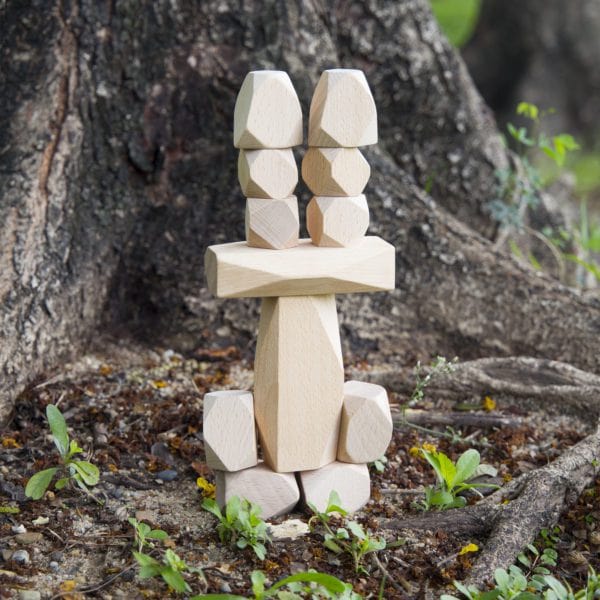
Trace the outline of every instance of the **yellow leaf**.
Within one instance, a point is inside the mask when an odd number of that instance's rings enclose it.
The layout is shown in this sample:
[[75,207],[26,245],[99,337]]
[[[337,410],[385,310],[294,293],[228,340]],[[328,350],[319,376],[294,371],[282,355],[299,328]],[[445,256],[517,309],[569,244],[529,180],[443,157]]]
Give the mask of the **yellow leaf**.
[[162,380],[155,380],[151,382],[152,386],[158,389],[164,388],[168,386],[168,384],[166,381]]
[[469,543],[460,550],[458,554],[463,555],[468,553],[475,552],[479,551],[479,546],[473,543]]
[[5,448],[17,448],[15,449],[21,448],[21,446],[14,438],[10,437],[3,437],[2,440],[2,446]]
[[60,585],[60,587],[61,591],[65,592],[69,592],[73,591],[76,587],[77,584],[76,584],[75,580],[64,580]]
[[215,498],[216,486],[207,481],[204,477],[198,477],[196,481],[198,488],[202,489],[203,497],[210,498]]
[[484,410],[489,411],[487,412],[495,410],[496,406],[496,402],[490,396],[486,396],[483,401],[483,406]]
[[428,452],[433,453],[437,451],[436,445],[429,443],[426,442],[422,444],[423,451],[424,450]]

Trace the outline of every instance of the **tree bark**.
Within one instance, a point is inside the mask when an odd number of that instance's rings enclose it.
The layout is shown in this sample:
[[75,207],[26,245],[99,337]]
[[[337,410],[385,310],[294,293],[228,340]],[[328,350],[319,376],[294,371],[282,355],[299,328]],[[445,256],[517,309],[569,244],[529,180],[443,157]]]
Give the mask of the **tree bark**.
[[476,92],[459,57],[441,35],[425,0],[398,3],[340,0],[327,9],[319,3],[270,1],[258,12],[254,3],[232,1],[123,3],[66,0],[55,3],[8,1],[0,41],[2,61],[0,111],[2,170],[0,174],[0,300],[0,420],[6,420],[12,400],[36,375],[84,347],[99,328],[188,350],[202,345],[252,345],[258,320],[255,301],[217,301],[208,294],[202,279],[203,250],[212,243],[243,239],[243,201],[235,176],[236,155],[231,142],[231,122],[236,93],[247,70],[276,67],[289,71],[306,113],[319,72],[333,65],[364,68],[379,106],[381,143],[368,153],[374,175],[367,189],[372,217],[371,232],[392,241],[398,252],[398,288],[394,293],[339,297],[345,353],[383,362],[410,363],[438,352],[470,359],[484,355],[528,354],[562,360],[595,372],[599,368],[595,343],[600,327],[600,306],[497,253],[486,239],[494,236],[496,229],[484,209],[495,188],[494,171],[508,164],[490,113]]

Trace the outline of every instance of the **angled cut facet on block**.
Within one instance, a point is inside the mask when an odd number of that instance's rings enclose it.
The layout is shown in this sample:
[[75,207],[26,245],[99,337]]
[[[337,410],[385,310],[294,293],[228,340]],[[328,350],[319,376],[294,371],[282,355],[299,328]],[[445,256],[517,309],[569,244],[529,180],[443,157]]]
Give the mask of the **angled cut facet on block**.
[[312,504],[321,512],[327,508],[330,491],[337,491],[341,501],[341,507],[349,512],[355,512],[364,506],[370,498],[370,478],[367,465],[349,464],[335,461],[319,469],[300,473],[299,478],[303,502]]
[[346,247],[354,245],[363,238],[369,225],[369,212],[367,202],[364,195],[353,197],[336,197],[316,196],[311,199],[307,208],[307,228],[314,244],[318,246],[333,247]]
[[268,468],[263,462],[255,467],[232,473],[216,471],[216,501],[222,508],[232,496],[236,496],[246,499],[262,507],[261,517],[267,519],[284,514],[292,510],[297,503],[300,497],[298,484],[293,473],[277,473]]
[[297,245],[299,240],[299,220],[297,200],[295,195],[284,199],[247,198],[246,207],[246,238],[249,246],[266,249],[275,249],[279,250],[289,248]]
[[307,151],[302,162],[302,176],[309,189],[317,196],[357,196],[363,192],[370,176],[370,166],[358,148],[327,148],[311,147]]
[[344,399],[337,457],[339,461],[358,464],[371,462],[379,458],[384,454],[391,439],[393,428],[393,424],[386,390],[381,386],[369,383],[356,381],[349,381],[344,384]]
[[299,101],[289,76],[283,71],[265,71],[250,71],[244,80],[237,97],[234,113],[234,147],[239,148],[253,149],[264,148],[290,148],[302,143],[302,115]]
[[236,471],[254,466],[258,464],[253,402],[253,397],[250,392],[237,390],[209,392],[204,396],[203,429],[204,443],[207,463],[212,469],[227,471]]
[[298,172],[292,149],[261,149],[259,150],[240,150],[238,162],[238,174],[240,185],[245,196],[249,197],[283,199],[291,196],[298,181]]
[[289,249],[284,252],[272,251],[249,247],[245,242],[239,242],[210,246],[205,255],[205,269],[209,290],[218,297],[226,298],[243,297],[296,296],[307,295],[381,291],[395,289],[395,251],[393,246],[378,237],[369,236],[361,239],[354,246],[347,248],[321,248],[312,244],[311,240],[301,240],[298,246]]
[[308,142],[310,146],[333,147],[355,147],[377,143],[377,116],[375,104],[364,73],[360,70],[348,69],[331,69],[323,72],[314,92],[310,108]]
[[255,362],[255,383],[254,390],[256,423],[266,464],[278,472],[298,471],[317,468],[335,460],[343,393],[344,374],[335,297],[331,295],[267,298],[262,303]]

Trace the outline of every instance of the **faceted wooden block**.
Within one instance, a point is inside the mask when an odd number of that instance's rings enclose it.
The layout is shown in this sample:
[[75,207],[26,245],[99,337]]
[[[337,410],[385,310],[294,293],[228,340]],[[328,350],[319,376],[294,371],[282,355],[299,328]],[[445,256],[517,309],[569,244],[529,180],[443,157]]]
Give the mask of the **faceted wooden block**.
[[335,460],[343,394],[343,381],[344,375],[335,297],[331,295],[297,296],[263,299],[255,360],[255,382],[254,391],[256,420],[265,462],[277,472],[298,471],[317,468]]
[[216,501],[222,508],[232,496],[238,496],[257,504],[262,507],[261,517],[267,519],[290,512],[298,502],[300,496],[298,484],[293,473],[277,473],[268,468],[263,462],[254,467],[233,473],[216,471]]
[[369,225],[369,213],[368,206],[365,196],[361,195],[353,197],[336,197],[316,196],[311,199],[307,208],[307,228],[313,242],[316,246],[339,247],[346,247],[354,245],[363,238]]
[[298,246],[283,252],[250,247],[245,241],[210,246],[205,255],[205,272],[209,290],[219,298],[288,296],[381,291],[395,289],[395,251],[393,246],[377,236],[367,236],[358,241],[352,248],[319,248],[306,239],[301,240]]
[[302,126],[302,115],[299,101],[289,76],[285,72],[264,70],[249,72],[243,82],[237,97],[234,113],[234,147],[239,148],[251,149],[258,148],[290,148],[303,142]]
[[299,218],[297,200],[295,196],[281,199],[247,198],[246,207],[246,239],[249,246],[260,248],[275,249],[279,250],[296,246],[299,240]]
[[253,397],[250,392],[237,390],[209,392],[204,396],[203,431],[207,465],[214,469],[226,471],[236,471],[258,465],[253,402]]
[[292,149],[261,149],[259,150],[240,150],[238,162],[238,177],[244,195],[249,197],[283,199],[291,196],[298,181],[298,173]]
[[363,192],[370,176],[370,166],[358,148],[326,148],[312,147],[306,152],[302,164],[302,176],[309,189],[317,196],[357,196]]
[[393,424],[386,390],[382,386],[358,381],[349,381],[344,384],[344,399],[337,457],[339,461],[358,464],[372,462],[384,454],[391,439],[393,428]]
[[339,147],[355,147],[377,143],[377,115],[374,101],[363,71],[348,69],[331,69],[323,72],[314,92],[310,108],[308,142],[310,146]]
[[337,491],[341,501],[341,507],[350,512],[355,512],[364,506],[370,498],[370,480],[368,468],[366,464],[361,465],[338,462],[333,462],[319,469],[299,473],[299,481],[304,503],[313,503],[320,512],[326,509],[331,491]]

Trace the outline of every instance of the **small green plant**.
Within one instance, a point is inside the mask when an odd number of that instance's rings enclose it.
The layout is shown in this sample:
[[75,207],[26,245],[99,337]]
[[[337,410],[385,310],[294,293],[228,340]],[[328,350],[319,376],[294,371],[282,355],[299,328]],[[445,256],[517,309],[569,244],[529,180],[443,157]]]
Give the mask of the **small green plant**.
[[128,521],[134,529],[134,543],[137,547],[140,553],[145,547],[154,548],[154,544],[149,540],[164,540],[168,539],[168,535],[164,530],[158,529],[152,529],[149,525],[134,518],[130,517]]
[[269,542],[266,523],[260,517],[261,508],[257,505],[234,495],[226,504],[224,515],[215,500],[208,498],[204,499],[201,507],[216,516],[219,521],[217,532],[222,543],[228,543],[235,547],[242,549],[250,546],[260,560],[264,560],[266,553],[265,543]]
[[139,578],[144,579],[159,576],[174,590],[179,593],[190,593],[191,589],[181,573],[188,571],[197,571],[197,569],[190,569],[182,559],[171,549],[167,549],[161,562],[149,555],[138,551],[133,551],[133,554],[140,567],[139,574]]
[[425,510],[436,508],[440,510],[462,507],[466,505],[466,499],[459,494],[467,490],[477,491],[478,488],[499,488],[494,484],[489,484],[469,482],[474,478],[483,474],[494,475],[498,473],[492,466],[480,464],[480,456],[478,450],[470,449],[464,452],[455,463],[445,454],[430,445],[424,446],[419,451],[435,471],[437,481],[436,485],[425,488],[425,497],[420,506]]
[[[348,513],[340,506],[341,502],[337,492],[331,491],[328,501],[328,505],[324,511],[320,512],[313,503],[307,504],[313,513],[309,521],[309,525],[313,531],[316,523],[323,528],[323,545],[331,551],[337,554],[347,553],[352,559],[354,567],[356,573],[368,573],[363,565],[364,558],[367,554],[383,550],[388,546],[383,538],[375,538],[370,536],[357,521],[344,519]],[[343,519],[342,526],[334,529],[331,521],[339,515]]]
[[[297,573],[280,580],[269,588],[265,588],[266,577],[262,571],[253,571],[251,575],[252,589],[253,596],[249,597],[253,600],[265,600],[269,598],[276,598],[280,600],[300,600],[308,598],[312,599],[361,600],[361,596],[352,591],[352,585],[344,582],[333,576],[313,571]],[[206,594],[194,596],[190,600],[204,600],[208,599],[219,600],[246,600],[246,596],[227,594]]]
[[434,377],[444,374],[451,374],[456,370],[457,356],[450,361],[442,356],[437,356],[431,363],[428,368],[427,373],[423,376],[423,366],[419,360],[414,368],[415,380],[415,386],[411,395],[408,405],[412,406],[422,400],[424,396],[424,391]]
[[388,459],[384,456],[386,455],[383,455],[368,465],[374,467],[377,472],[382,473],[383,473],[388,462]]
[[[498,568],[494,573],[494,588],[483,592],[474,586],[467,586],[455,581],[454,586],[467,600],[572,600],[591,600],[600,597],[600,578],[593,569],[589,570],[586,586],[575,592],[569,585],[563,583],[552,575],[547,574],[535,573],[528,578],[519,567],[513,565],[507,570]],[[440,600],[459,600],[456,596],[445,594],[440,597]]]
[[46,407],[46,415],[55,445],[60,455],[62,464],[58,467],[52,467],[36,473],[29,479],[25,491],[26,496],[36,500],[42,497],[52,482],[56,474],[60,472],[62,476],[54,484],[55,490],[60,490],[72,482],[93,498],[98,501],[89,490],[87,486],[95,486],[99,480],[99,469],[89,461],[73,459],[75,456],[84,452],[75,440],[70,440],[65,419],[59,409],[51,404]]

